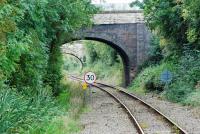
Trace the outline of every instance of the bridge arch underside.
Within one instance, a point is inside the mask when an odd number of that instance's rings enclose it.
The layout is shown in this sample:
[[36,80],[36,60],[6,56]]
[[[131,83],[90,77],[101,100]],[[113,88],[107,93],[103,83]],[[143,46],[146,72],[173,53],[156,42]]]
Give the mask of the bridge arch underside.
[[[93,37],[85,37],[80,39],[83,40],[89,40],[101,42],[106,44],[110,46],[117,51],[120,56],[121,56],[123,63],[124,72],[123,77],[124,77],[123,86],[128,86],[130,83],[130,61],[129,57],[125,51],[116,44],[112,42],[101,38]],[[81,40],[79,39],[74,39],[74,41],[79,40]]]

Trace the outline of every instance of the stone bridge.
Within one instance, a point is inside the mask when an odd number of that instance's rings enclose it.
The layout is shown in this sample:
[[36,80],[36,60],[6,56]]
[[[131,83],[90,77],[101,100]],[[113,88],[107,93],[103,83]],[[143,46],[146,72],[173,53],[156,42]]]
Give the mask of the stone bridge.
[[148,47],[149,49],[150,34],[144,23],[144,17],[142,11],[135,10],[137,11],[117,11],[105,12],[97,14],[94,17],[94,24],[91,28],[83,29],[79,33],[78,31],[77,37],[81,38],[82,39],[99,41],[107,44],[114,48],[121,56],[123,61],[124,67],[124,71],[125,85],[127,86],[130,82],[130,81],[134,76],[135,72],[137,69],[138,65],[140,65],[147,57]]

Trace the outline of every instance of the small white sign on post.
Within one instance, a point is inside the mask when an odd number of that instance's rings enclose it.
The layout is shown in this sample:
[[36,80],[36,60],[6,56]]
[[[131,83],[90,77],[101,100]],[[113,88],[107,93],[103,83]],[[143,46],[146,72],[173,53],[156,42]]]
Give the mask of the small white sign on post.
[[95,73],[91,72],[87,72],[84,76],[84,81],[89,84],[93,84],[96,80],[96,76]]

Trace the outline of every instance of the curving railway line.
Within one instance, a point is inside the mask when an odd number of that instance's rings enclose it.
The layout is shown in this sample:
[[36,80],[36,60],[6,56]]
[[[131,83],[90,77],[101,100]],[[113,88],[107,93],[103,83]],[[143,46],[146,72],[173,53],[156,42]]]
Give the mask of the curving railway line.
[[[168,117],[162,113],[160,111],[144,101],[133,94],[128,92],[125,90],[121,88],[97,82],[97,83],[91,85],[107,93],[108,94],[118,102],[121,106],[126,111],[138,132],[140,134],[188,134],[188,132],[187,132],[177,124]],[[74,80],[83,81],[83,80],[77,77],[73,76],[68,77]]]

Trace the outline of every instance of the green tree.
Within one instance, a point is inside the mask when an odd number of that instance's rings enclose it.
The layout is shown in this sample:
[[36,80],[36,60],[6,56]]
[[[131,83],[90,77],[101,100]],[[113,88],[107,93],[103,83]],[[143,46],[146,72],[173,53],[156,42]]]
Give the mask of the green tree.
[[96,12],[96,8],[92,5],[91,5],[89,0],[19,0],[15,1],[11,0],[1,0],[0,5],[0,56],[0,81],[2,86],[5,83],[11,86],[16,87],[21,90],[25,87],[29,87],[34,90],[44,85],[50,85],[52,88],[55,95],[59,94],[60,88],[59,88],[61,76],[62,57],[60,50],[60,46],[64,43],[70,41],[73,36],[74,32],[84,26],[88,26],[92,24],[91,19],[92,15]]
[[191,1],[185,0],[144,0],[142,3],[138,1],[132,3],[132,6],[136,5],[141,7],[142,8],[144,12],[145,20],[148,26],[156,35],[160,37],[161,41],[160,44],[166,47],[171,48],[170,51],[177,52],[182,51],[185,45],[189,45],[195,48],[199,49],[200,42],[199,41],[199,36],[200,32],[198,27],[199,27],[200,22],[199,17],[199,13],[200,1],[198,0],[189,0]]
[[[48,82],[53,88],[55,94],[59,93],[60,88],[59,87],[60,80],[62,76],[61,75],[61,70],[62,60],[61,56],[60,47],[63,43],[70,41],[70,36],[72,36],[73,32],[84,26],[87,26],[91,24],[91,19],[92,15],[91,13],[95,12],[95,8],[91,5],[90,4],[88,0],[67,0],[69,1],[63,0],[59,0],[61,1],[52,1],[54,2],[48,5],[48,9],[49,13],[48,16],[53,16],[47,19],[50,20],[51,24],[50,25],[50,29],[54,29],[53,33],[53,37],[50,43],[49,44],[49,55],[47,76],[47,80]],[[54,10],[51,9],[53,8]]]
[[118,53],[113,49],[109,46],[103,43],[92,41],[86,41],[86,48],[88,63],[91,64],[95,63],[96,62],[101,62],[107,64],[108,66],[112,66],[113,65],[117,62],[119,62],[118,57]]
[[0,88],[6,83],[4,82],[8,82],[9,78],[13,72],[15,72],[19,65],[18,63],[22,54],[28,51],[28,45],[30,42],[30,36],[24,33],[24,31],[19,28],[18,28],[17,24],[22,21],[23,15],[23,10],[22,10],[16,6],[6,0],[2,0],[4,1],[0,1]]
[[196,49],[200,49],[200,28],[199,30],[200,24],[200,1],[198,0],[193,0],[189,1],[185,0],[183,2],[182,15],[184,19],[184,20],[187,24],[187,30],[186,35],[187,33],[187,39],[188,41],[192,46],[193,44]]
[[[52,92],[57,96],[60,92],[60,86],[62,58],[60,51],[61,44],[70,41],[73,36],[74,31],[78,30],[82,27],[92,25],[91,18],[96,9],[93,5],[91,5],[89,0],[0,0],[0,118],[0,133],[31,133],[30,130],[37,129],[32,133],[44,133],[50,126],[52,131],[56,131],[54,127],[57,124],[50,122],[58,115],[64,114],[63,107],[59,105],[56,99],[58,97],[52,97]],[[61,98],[66,98],[67,100],[62,103],[66,103],[69,98],[68,93],[71,91],[64,91]],[[63,84],[63,89],[68,90],[72,87]],[[47,128],[41,127],[48,122]]]

